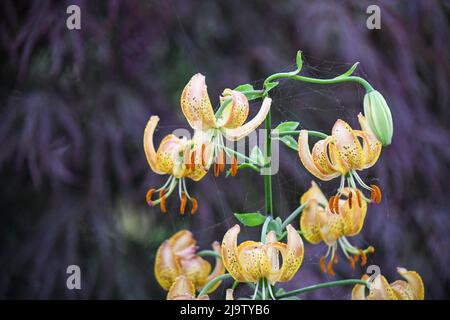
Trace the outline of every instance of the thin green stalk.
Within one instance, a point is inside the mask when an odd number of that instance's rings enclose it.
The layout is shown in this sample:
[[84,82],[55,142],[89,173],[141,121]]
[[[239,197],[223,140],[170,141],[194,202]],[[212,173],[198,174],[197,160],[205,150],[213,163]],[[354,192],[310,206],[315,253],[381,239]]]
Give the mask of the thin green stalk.
[[[328,135],[324,133],[317,131],[309,131],[308,129],[308,135],[314,137],[321,138],[319,139],[324,139],[328,137]],[[298,135],[300,134],[300,130],[294,130],[292,131],[287,131],[279,132],[278,135],[279,137],[289,135]]]
[[301,205],[288,216],[282,224],[281,227],[282,230],[284,230],[287,226],[291,222],[300,214],[308,203],[310,201],[308,201]]
[[212,287],[218,282],[231,278],[231,275],[227,273],[227,274],[220,275],[214,278],[207,283],[201,290],[198,295],[199,297],[203,295],[206,295],[210,289]]
[[268,216],[265,221],[262,228],[261,233],[261,242],[264,243],[265,243],[266,236],[268,227],[269,224],[272,219],[272,217],[270,216]]
[[358,284],[365,285],[367,286],[368,282],[363,280],[357,279],[349,279],[345,280],[342,280],[323,283],[310,286],[290,291],[277,296],[278,299],[294,296],[311,291],[317,290],[318,289],[331,287],[335,286],[354,285]]
[[272,216],[273,214],[272,188],[271,166],[272,168],[271,159],[271,111],[269,111],[266,117],[265,122],[265,128],[266,132],[265,139],[265,162],[270,164],[265,170],[266,170],[264,177],[265,195],[265,202],[266,214]]

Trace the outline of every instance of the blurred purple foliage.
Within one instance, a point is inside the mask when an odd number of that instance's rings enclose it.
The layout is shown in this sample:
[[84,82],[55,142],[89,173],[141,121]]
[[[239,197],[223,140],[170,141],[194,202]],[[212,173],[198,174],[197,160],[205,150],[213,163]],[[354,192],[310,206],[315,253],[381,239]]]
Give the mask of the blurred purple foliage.
[[[357,73],[367,78],[386,98],[392,109],[395,127],[393,145],[383,150],[380,162],[363,175],[381,184],[385,197],[380,206],[370,208],[364,229],[355,242],[360,245],[373,244],[377,252],[369,257],[369,264],[378,264],[389,280],[397,280],[396,265],[416,270],[423,276],[428,299],[448,299],[450,294],[449,277],[450,216],[448,195],[450,186],[450,89],[450,2],[422,0],[413,2],[395,1],[219,1],[21,1],[3,0],[0,5],[0,144],[0,177],[3,184],[1,198],[0,298],[164,298],[164,293],[153,278],[153,260],[156,249],[163,239],[182,227],[193,228],[202,247],[221,236],[234,222],[232,212],[263,209],[262,184],[254,185],[260,176],[244,171],[234,179],[208,177],[191,187],[201,204],[196,217],[178,217],[176,200],[169,204],[171,211],[167,216],[147,207],[143,197],[147,189],[163,180],[149,171],[142,148],[143,129],[150,114],[158,114],[162,118],[158,138],[176,128],[188,126],[179,109],[180,91],[193,73],[200,72],[206,75],[211,99],[216,103],[221,89],[248,82],[258,86],[267,75],[292,68],[296,51],[303,50],[305,59],[304,73],[324,77],[337,75],[357,60],[361,63]],[[298,120],[306,128],[328,131],[338,116],[355,125],[355,116],[362,108],[362,90],[354,85],[322,87],[284,81],[274,95],[274,125],[282,120]],[[274,177],[275,209],[283,218],[297,206],[301,193],[309,186],[312,176],[302,168],[295,152],[283,149],[280,174]],[[292,288],[324,281],[328,277],[320,273],[318,261],[325,247],[307,245],[305,261],[294,281],[284,287]],[[66,289],[66,266],[77,263],[82,269],[83,290],[74,292]],[[82,13],[82,30],[69,32],[66,27],[66,6],[78,3]],[[381,7],[382,30],[366,29],[366,7],[376,3]],[[347,299],[351,294],[349,288],[323,289],[303,298]],[[360,277],[364,271],[358,268],[352,275],[346,261],[341,261],[335,278]],[[334,182],[321,185],[330,193],[336,186]]]

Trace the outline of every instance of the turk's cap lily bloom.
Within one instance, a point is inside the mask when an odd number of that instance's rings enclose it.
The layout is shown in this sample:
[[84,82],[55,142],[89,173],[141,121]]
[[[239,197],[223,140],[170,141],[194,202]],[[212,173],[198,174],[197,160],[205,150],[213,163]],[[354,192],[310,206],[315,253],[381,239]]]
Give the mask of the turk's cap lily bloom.
[[367,186],[358,175],[356,171],[366,169],[372,167],[376,162],[380,155],[382,146],[368,125],[365,117],[360,112],[358,119],[362,130],[355,130],[351,128],[349,124],[340,119],[336,121],[332,129],[332,134],[314,144],[311,152],[308,141],[308,130],[301,130],[298,141],[298,152],[301,162],[308,171],[316,177],[324,181],[328,181],[340,176],[341,178],[341,186],[338,195],[345,185],[346,179],[349,187],[356,188],[354,177],[360,185],[371,192],[371,200],[377,203],[381,202],[381,191],[379,187],[375,185]]
[[[420,275],[414,271],[408,271],[407,269],[398,267],[397,270],[404,280],[398,280],[390,284],[388,282],[384,276],[380,274],[375,277],[369,285],[369,293],[366,297],[366,285],[355,285],[352,291],[352,300],[424,300],[424,284]],[[361,279],[366,281],[369,279],[369,275],[364,275]]]
[[374,90],[365,94],[364,101],[364,113],[367,119],[369,125],[372,131],[377,138],[382,144],[384,146],[390,145],[392,140],[393,132],[393,124],[392,115],[389,107],[386,101],[382,95],[378,91]]
[[[198,207],[196,198],[190,196],[187,191],[185,179],[187,178],[196,181],[201,180],[207,172],[207,168],[205,168],[199,158],[207,152],[203,147],[203,153],[199,151],[200,145],[194,140],[190,140],[185,137],[180,138],[172,134],[166,135],[162,140],[157,150],[155,150],[153,139],[155,130],[159,121],[159,116],[151,116],[146,126],[144,133],[143,142],[145,154],[150,167],[153,172],[160,175],[169,175],[168,179],[164,185],[157,189],[152,187],[147,193],[147,202],[152,206],[160,204],[162,212],[166,212],[165,201],[172,193],[178,184],[181,203],[180,211],[183,215],[188,199],[192,204],[192,208],[191,213],[195,213]],[[159,193],[159,199],[153,201],[152,198],[155,193]]]
[[216,176],[224,170],[224,165],[227,154],[231,160],[231,164],[236,162],[235,157],[226,150],[224,143],[224,138],[231,141],[237,141],[245,137],[257,129],[265,119],[270,109],[271,103],[271,99],[267,97],[264,99],[260,109],[254,118],[247,122],[249,111],[249,102],[245,95],[241,92],[229,89],[225,89],[220,98],[220,102],[222,106],[222,112],[218,115],[215,114],[210,101],[207,89],[205,78],[202,74],[198,73],[193,76],[183,90],[181,97],[181,105],[182,111],[191,127],[195,130],[194,136],[202,136],[202,138],[197,138],[202,144],[211,145],[212,152],[206,157],[207,167],[214,161],[214,172]]
[[[195,288],[199,290],[208,282],[212,279],[225,272],[224,266],[220,257],[216,258],[215,268],[211,273],[211,264],[201,257],[196,255],[196,241],[190,231],[186,230],[181,230],[173,235],[172,237],[161,244],[156,254],[154,272],[158,282],[164,290],[169,290],[177,278],[183,274],[187,279],[192,282]],[[220,254],[220,244],[215,241],[212,245],[213,250]],[[220,281],[210,289],[208,293],[212,292],[220,285]]]
[[[237,246],[237,240],[240,229],[239,225],[236,225],[228,230],[223,239],[222,246],[222,257],[226,269],[236,281],[243,282],[251,282],[256,283],[261,279],[265,278],[272,284],[279,282],[285,282],[291,280],[298,270],[302,263],[304,254],[304,248],[302,239],[296,230],[290,225],[287,226],[287,244],[278,242],[275,232],[271,231],[267,233],[265,243],[252,241],[246,241]],[[282,257],[282,266],[279,265],[279,253]]]
[[[361,193],[358,189],[344,188],[342,191],[342,198],[331,197],[329,202],[323,193],[315,182],[312,182],[311,187],[302,196],[300,201],[302,205],[305,205],[300,220],[300,227],[306,240],[314,245],[323,242],[328,246],[327,254],[321,258],[320,263],[322,271],[334,275],[332,267],[333,263],[337,263],[336,251],[339,244],[345,256],[349,261],[353,269],[360,256],[362,265],[366,265],[366,253],[374,252],[373,246],[363,250],[359,249],[350,244],[346,237],[351,237],[359,234],[363,226],[367,210],[367,203],[362,198]],[[330,257],[326,268],[326,259]],[[330,207],[334,207],[333,211]]]
[[176,278],[174,283],[171,286],[167,295],[167,300],[209,300],[209,295],[203,295],[199,297],[196,297],[196,290],[195,286],[191,280],[187,276],[181,275]]

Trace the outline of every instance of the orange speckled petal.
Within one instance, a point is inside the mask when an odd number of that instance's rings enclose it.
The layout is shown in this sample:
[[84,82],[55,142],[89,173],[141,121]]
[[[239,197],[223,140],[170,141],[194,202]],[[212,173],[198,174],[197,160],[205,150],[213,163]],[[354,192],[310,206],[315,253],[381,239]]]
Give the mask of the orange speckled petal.
[[239,127],[232,129],[224,128],[223,132],[226,139],[233,141],[237,141],[245,137],[257,129],[260,125],[265,119],[267,115],[270,110],[271,102],[272,102],[271,98],[266,97],[263,101],[262,105],[259,111],[255,117],[245,124]]
[[370,292],[368,296],[367,295],[367,300],[398,300],[398,296],[397,295],[391,287],[384,276],[380,275],[379,275],[375,277],[370,286]]
[[155,260],[155,265],[154,270],[155,276],[158,282],[164,290],[169,290],[171,286],[177,277],[182,274],[180,265],[177,258],[175,256],[172,251],[170,244],[168,240],[165,240],[158,249]]
[[144,151],[148,162],[153,172],[159,174],[164,174],[164,172],[159,169],[157,162],[156,156],[156,152],[154,147],[153,138],[154,132],[159,121],[159,116],[151,116],[145,128],[144,133],[143,139]]
[[351,209],[350,207],[350,203],[348,199],[339,201],[339,213],[342,217],[344,222],[344,236],[354,236],[358,234],[361,230],[363,226],[367,210],[367,205],[366,201],[361,201],[361,206],[360,208],[356,200],[356,191],[352,190],[347,191],[353,193],[353,199]]
[[187,230],[180,230],[169,238],[169,242],[173,252],[180,257],[189,258],[193,257],[195,250],[196,241],[193,236],[191,232]]
[[410,287],[412,292],[413,292],[414,300],[423,300],[425,295],[424,292],[424,285],[423,281],[421,277],[417,272],[413,271],[408,271],[407,269],[398,267],[400,268],[397,268],[397,272],[405,279]]
[[270,276],[271,265],[271,261],[268,253],[265,246],[261,242],[247,241],[240,244],[238,248],[238,258],[241,265],[245,273],[246,281],[249,282],[256,282],[262,278]]
[[[279,253],[277,249],[271,246],[268,246],[267,253],[269,255],[271,266],[271,274],[273,273],[277,273],[279,270]],[[275,232],[271,231],[266,234],[266,244],[277,242],[277,236]]]
[[231,102],[226,106],[221,115],[218,121],[220,127],[231,129],[237,128],[242,126],[246,120],[248,116],[249,112],[249,105],[248,101],[246,97],[243,93],[229,89],[225,89],[220,100],[222,104],[226,99],[231,98]]
[[[158,169],[162,172],[168,174],[174,174],[175,170],[175,161],[179,155],[179,152],[184,149],[185,141],[179,138],[172,134],[169,134],[162,140],[156,154],[156,160]],[[184,173],[180,172],[179,174],[181,175]],[[183,167],[181,171],[185,169]]]
[[332,129],[332,134],[335,139],[334,142],[336,146],[338,151],[341,164],[343,168],[346,172],[356,169],[362,169],[364,166],[364,158],[361,145],[357,137],[350,126],[344,121],[339,118],[335,123]]
[[320,227],[319,231],[322,239],[327,245],[333,245],[339,237],[343,236],[344,230],[344,222],[341,214],[336,214],[331,212],[331,211],[328,205],[324,211],[318,211],[318,222]]
[[167,300],[191,300],[195,299],[195,287],[193,283],[185,276],[181,276],[177,277],[175,281],[170,288],[168,293],[167,296]]
[[327,174],[324,173],[316,167],[312,157],[308,142],[308,130],[301,130],[299,135],[298,142],[298,153],[301,161],[305,168],[313,175],[321,180],[328,181],[340,175],[339,171]]
[[312,150],[312,156],[313,162],[315,166],[322,174],[327,175],[334,174],[338,171],[338,167],[333,164],[330,160],[328,153],[328,147],[334,138],[330,136],[325,139],[320,140],[316,142]]
[[194,256],[193,258],[189,259],[181,259],[180,262],[182,269],[182,273],[188,277],[194,284],[197,289],[203,287],[207,282],[207,278],[211,271],[211,266],[209,262],[198,256]]
[[371,130],[364,116],[359,112],[358,118],[362,131],[356,130],[355,129],[355,133],[362,137],[364,142],[363,146],[364,160],[364,169],[371,167],[375,164],[379,157],[381,152],[382,146],[381,142],[377,139]]
[[236,281],[242,282],[246,282],[244,271],[238,259],[238,255],[237,238],[241,228],[237,224],[228,230],[224,236],[222,243],[221,250],[221,254],[224,265],[226,269]]
[[303,242],[298,232],[289,224],[286,229],[287,229],[287,245],[286,250],[281,251],[282,256],[282,260],[283,260],[278,281],[283,282],[290,281],[294,276],[296,274],[302,263],[304,255],[304,247]]
[[311,187],[303,194],[300,200],[300,204],[303,204],[310,200],[316,200],[317,203],[322,205],[325,206],[329,203],[328,202],[325,196],[319,187],[316,182],[312,181],[311,183]]
[[202,74],[198,73],[192,77],[184,89],[181,96],[181,105],[182,111],[190,125],[194,129],[199,129],[204,130],[208,128],[216,128],[217,124],[215,116],[208,94],[205,78]]

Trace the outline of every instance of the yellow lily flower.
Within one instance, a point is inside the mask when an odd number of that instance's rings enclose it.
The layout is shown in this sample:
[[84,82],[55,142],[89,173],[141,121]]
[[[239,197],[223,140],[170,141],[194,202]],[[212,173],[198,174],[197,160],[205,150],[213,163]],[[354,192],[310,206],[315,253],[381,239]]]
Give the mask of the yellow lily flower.
[[227,89],[224,90],[220,99],[221,104],[228,103],[221,114],[217,117],[214,112],[208,94],[204,75],[198,73],[192,77],[184,89],[181,96],[181,105],[182,111],[191,127],[195,130],[195,139],[207,145],[212,143],[212,153],[208,156],[201,155],[207,161],[206,168],[214,161],[214,173],[217,177],[224,169],[226,155],[231,159],[232,167],[232,175],[236,175],[237,159],[225,147],[224,138],[233,141],[237,141],[245,137],[255,130],[265,119],[270,109],[271,103],[271,99],[266,96],[259,111],[255,117],[246,123],[249,112],[249,105],[248,100],[244,94],[238,91]]
[[[191,203],[191,215],[197,211],[198,203],[196,199],[187,192],[185,179],[188,178],[197,182],[204,177],[207,172],[207,168],[202,165],[200,146],[195,140],[189,140],[184,137],[180,138],[172,134],[165,136],[156,151],[155,150],[153,139],[154,132],[159,121],[159,116],[151,116],[144,131],[143,144],[146,157],[152,171],[157,174],[170,176],[164,185],[158,189],[154,188],[149,189],[146,196],[147,203],[151,206],[159,205],[164,214],[167,210],[165,204],[166,199],[170,196],[178,184],[178,192],[181,202],[180,213],[184,214],[188,199]],[[159,193],[159,198],[153,201],[152,198],[155,193]],[[208,152],[203,149],[203,153]]]
[[[377,139],[368,125],[364,116],[360,112],[358,119],[362,130],[353,130],[345,121],[338,119],[335,123],[332,129],[332,134],[326,138],[316,142],[311,153],[308,142],[308,130],[301,130],[298,141],[298,151],[300,159],[307,170],[316,177],[324,181],[328,181],[340,176],[341,182],[337,197],[341,197],[341,191],[345,188],[346,177],[349,188],[356,189],[356,184],[353,178],[355,178],[360,185],[371,192],[371,197],[370,201],[378,204],[381,200],[381,191],[379,187],[375,185],[367,186],[358,175],[356,171],[366,169],[372,167],[378,159],[381,152],[382,144]],[[365,200],[369,201],[365,196]]]
[[177,277],[175,281],[170,288],[167,296],[167,300],[209,300],[209,295],[203,295],[200,297],[196,297],[196,293],[195,286],[187,277],[182,275]]
[[[177,277],[184,275],[194,285],[197,290],[201,290],[202,287],[212,279],[224,273],[225,269],[220,257],[216,258],[215,268],[211,273],[211,264],[204,259],[196,255],[196,241],[190,231],[186,230],[181,230],[172,236],[170,239],[163,242],[158,249],[155,260],[154,272],[158,282],[164,290],[169,290],[174,283]],[[217,241],[212,244],[213,250],[220,254],[220,245]],[[213,292],[220,284],[218,281],[207,293]]]
[[[409,271],[404,268],[397,268],[397,272],[406,280],[398,280],[390,284],[388,282],[385,277],[380,274],[375,277],[369,286],[369,293],[367,297],[365,292],[366,286],[362,285],[355,285],[352,291],[352,300],[424,300],[424,285],[421,277],[416,271]],[[363,275],[362,280],[367,281],[370,277],[367,275]]]
[[[236,225],[228,230],[223,239],[222,246],[222,258],[226,269],[236,281],[257,283],[262,279],[266,279],[272,284],[279,282],[285,282],[291,280],[298,270],[301,265],[304,254],[304,248],[302,239],[296,230],[290,225],[287,226],[287,244],[276,241],[277,239],[275,232],[272,231],[267,234],[265,243],[250,241],[246,241],[237,246],[237,239],[240,229],[239,225]],[[279,265],[279,252],[282,256],[282,263],[281,268]]]
[[[374,252],[374,248],[371,246],[364,250],[359,249],[350,244],[346,237],[356,236],[361,231],[367,211],[367,204],[362,198],[358,189],[344,188],[342,191],[342,198],[338,199],[336,204],[330,204],[330,202],[334,202],[336,198],[333,198],[328,201],[316,183],[312,182],[310,189],[302,195],[300,202],[305,205],[300,220],[300,227],[306,240],[313,244],[317,244],[323,241],[328,247],[328,251],[320,260],[320,265],[323,272],[334,276],[333,263],[336,264],[338,259],[336,253],[339,244],[345,256],[351,264],[352,270],[361,256],[361,265],[365,266],[367,258],[365,254]],[[335,206],[334,211],[329,207]],[[328,263],[325,262],[329,258]]]

